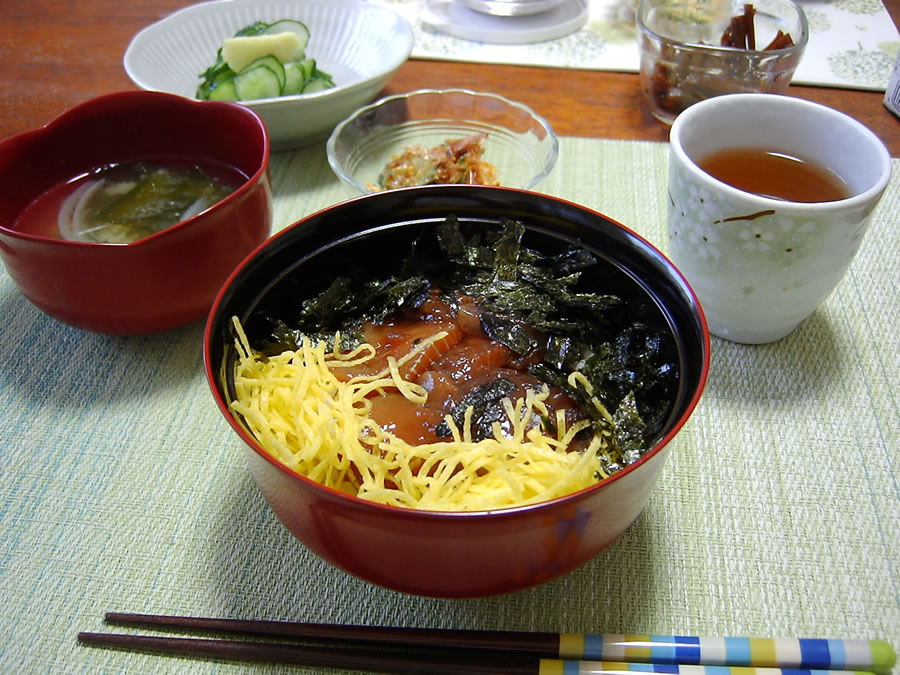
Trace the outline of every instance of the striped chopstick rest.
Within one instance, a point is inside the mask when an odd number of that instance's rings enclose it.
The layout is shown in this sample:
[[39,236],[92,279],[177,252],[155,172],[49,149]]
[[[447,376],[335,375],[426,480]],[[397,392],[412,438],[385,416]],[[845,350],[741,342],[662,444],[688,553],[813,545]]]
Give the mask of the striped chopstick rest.
[[559,659],[563,659],[637,663],[738,666],[762,668],[783,668],[886,671],[892,667],[896,658],[893,648],[882,640],[837,639],[708,637],[614,634],[607,635],[563,633],[560,637]]

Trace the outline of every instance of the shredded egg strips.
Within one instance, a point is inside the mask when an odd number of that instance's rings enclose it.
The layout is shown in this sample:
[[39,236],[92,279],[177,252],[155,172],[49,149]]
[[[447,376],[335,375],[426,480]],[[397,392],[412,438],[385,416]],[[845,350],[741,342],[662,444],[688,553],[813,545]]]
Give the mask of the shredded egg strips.
[[[446,416],[453,440],[414,446],[384,430],[370,418],[370,394],[394,389],[413,403],[424,404],[429,393],[421,385],[402,379],[399,368],[447,334],[443,331],[423,341],[401,359],[389,358],[388,367],[376,375],[360,376],[341,383],[331,371],[363,364],[376,354],[373,345],[363,344],[348,353],[339,351],[339,333],[328,352],[324,341],[313,345],[304,337],[300,349],[266,357],[252,350],[238,318],[233,318],[238,356],[234,381],[236,396],[230,407],[243,417],[251,433],[267,452],[290,468],[322,484],[376,503],[428,510],[455,511],[485,510],[523,505],[552,499],[585,488],[605,476],[596,453],[607,442],[602,434],[595,435],[588,448],[581,452],[566,451],[575,434],[591,424],[585,419],[567,427],[563,410],[556,410],[556,436],[547,435],[537,427],[527,428],[535,413],[546,415],[547,386],[513,402],[507,398],[502,401],[513,430],[508,438],[495,421],[493,437],[473,442],[471,432],[472,407],[467,410],[461,428]],[[570,385],[580,385],[591,395],[590,383],[577,371],[569,376]],[[595,406],[608,417],[601,403],[594,397]]]

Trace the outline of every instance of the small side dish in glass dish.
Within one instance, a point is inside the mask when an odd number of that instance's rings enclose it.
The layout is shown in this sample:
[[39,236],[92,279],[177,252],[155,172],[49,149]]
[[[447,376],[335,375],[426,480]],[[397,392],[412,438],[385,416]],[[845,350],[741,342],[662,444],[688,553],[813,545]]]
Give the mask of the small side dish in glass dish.
[[422,90],[384,98],[359,110],[338,125],[327,142],[327,159],[335,174],[355,194],[366,194],[399,187],[445,184],[477,184],[532,189],[550,173],[558,158],[559,140],[548,122],[526,106],[494,94],[458,89]]
[[680,112],[692,104],[715,96],[732,93],[785,93],[808,43],[808,25],[803,9],[791,0],[758,0],[752,3],[730,0],[700,4],[682,3],[671,0],[640,0],[636,14],[640,55],[640,78],[643,94],[650,113],[660,121],[670,125]]

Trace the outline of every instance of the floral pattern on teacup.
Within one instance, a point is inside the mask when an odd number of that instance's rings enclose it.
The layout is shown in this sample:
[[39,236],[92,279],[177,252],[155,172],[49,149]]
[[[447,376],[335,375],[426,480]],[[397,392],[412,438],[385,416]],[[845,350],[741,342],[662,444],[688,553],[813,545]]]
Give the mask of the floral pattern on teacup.
[[670,249],[682,246],[691,247],[693,255],[725,270],[744,265],[777,264],[785,269],[794,268],[810,258],[822,255],[824,247],[834,247],[834,263],[837,264],[858,246],[865,227],[857,224],[832,225],[829,229],[820,219],[804,214],[790,214],[776,208],[762,209],[744,208],[720,197],[696,183],[685,179],[681,173],[676,172],[670,177],[669,202],[670,219],[669,244]]
[[668,254],[695,290],[706,312],[711,331],[718,336],[749,342],[765,342],[786,334],[830,293],[843,275],[858,250],[869,220],[859,209],[848,209],[836,217],[832,208],[819,211],[771,201],[761,202],[749,195],[712,189],[673,161],[670,165],[668,201]]

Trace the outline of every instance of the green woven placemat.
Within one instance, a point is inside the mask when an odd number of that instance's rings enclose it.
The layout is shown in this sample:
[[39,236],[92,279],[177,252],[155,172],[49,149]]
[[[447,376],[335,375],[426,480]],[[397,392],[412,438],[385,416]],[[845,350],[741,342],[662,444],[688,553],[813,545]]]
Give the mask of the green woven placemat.
[[[681,434],[647,509],[615,544],[583,568],[543,586],[507,596],[473,600],[436,600],[397,594],[349,577],[309,554],[275,519],[248,475],[237,439],[215,408],[201,368],[201,324],[150,337],[119,338],[90,334],[64,326],[34,309],[0,270],[0,430],[0,672],[243,672],[247,666],[126,653],[79,646],[78,630],[103,630],[104,610],[383,624],[558,631],[714,635],[885,638],[900,645],[900,353],[896,223],[900,221],[900,174],[896,172],[855,263],[834,295],[790,337],[773,345],[749,347],[713,339],[712,368],[704,398]],[[660,144],[563,138],[559,164],[540,190],[604,212],[665,249],[666,145]],[[318,147],[273,156],[276,230],[345,196]]]

